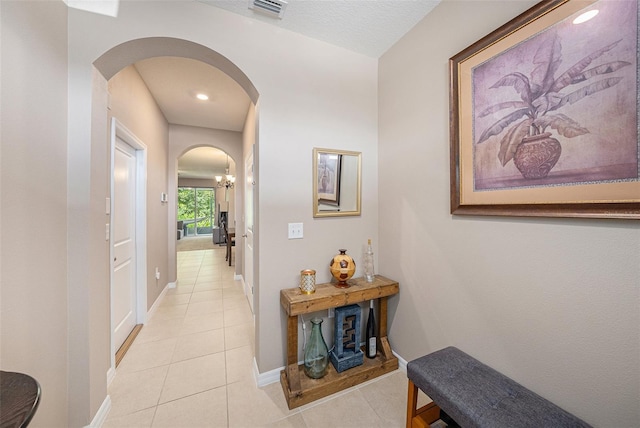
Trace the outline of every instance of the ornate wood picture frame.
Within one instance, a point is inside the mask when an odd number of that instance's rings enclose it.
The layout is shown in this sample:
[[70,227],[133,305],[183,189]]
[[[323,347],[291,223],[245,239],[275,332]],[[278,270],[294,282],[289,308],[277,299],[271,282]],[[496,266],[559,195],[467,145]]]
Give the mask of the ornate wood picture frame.
[[640,161],[638,107],[638,0],[544,0],[451,58],[449,62],[450,70],[451,214],[640,219]]

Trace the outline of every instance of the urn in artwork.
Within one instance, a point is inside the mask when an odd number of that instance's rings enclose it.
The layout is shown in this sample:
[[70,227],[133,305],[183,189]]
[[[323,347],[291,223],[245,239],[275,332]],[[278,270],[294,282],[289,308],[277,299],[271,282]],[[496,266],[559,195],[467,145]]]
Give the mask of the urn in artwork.
[[524,138],[518,147],[514,155],[513,159],[516,166],[525,179],[537,179],[546,177],[557,162],[561,154],[562,149],[561,145],[557,139],[551,137],[551,133],[545,133]]

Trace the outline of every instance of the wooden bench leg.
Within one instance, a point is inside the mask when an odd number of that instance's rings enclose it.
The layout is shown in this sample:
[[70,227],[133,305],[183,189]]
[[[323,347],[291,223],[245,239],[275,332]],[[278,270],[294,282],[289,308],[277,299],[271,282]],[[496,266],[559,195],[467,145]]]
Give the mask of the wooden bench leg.
[[436,404],[432,402],[418,409],[417,408],[418,388],[409,378],[408,383],[407,410],[406,421],[406,428],[429,428],[429,425],[440,419],[440,409]]
[[406,428],[412,428],[412,421],[416,414],[417,406],[417,388],[413,382],[409,378],[408,383],[407,408],[406,421]]

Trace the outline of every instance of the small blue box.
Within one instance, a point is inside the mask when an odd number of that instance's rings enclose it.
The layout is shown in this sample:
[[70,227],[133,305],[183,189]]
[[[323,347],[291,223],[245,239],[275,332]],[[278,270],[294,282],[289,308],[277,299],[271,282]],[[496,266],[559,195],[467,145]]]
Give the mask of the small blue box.
[[360,306],[356,304],[335,308],[334,341],[334,345],[333,349],[330,353],[330,359],[337,372],[341,372],[350,368],[362,365],[364,354],[360,348],[361,328],[361,310]]

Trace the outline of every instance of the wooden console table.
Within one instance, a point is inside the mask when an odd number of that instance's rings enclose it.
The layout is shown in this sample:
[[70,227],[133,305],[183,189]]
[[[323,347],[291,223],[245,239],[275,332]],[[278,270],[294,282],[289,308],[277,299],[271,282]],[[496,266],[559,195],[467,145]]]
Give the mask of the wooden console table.
[[[292,409],[398,369],[398,360],[392,353],[387,336],[387,297],[397,294],[399,290],[399,283],[376,274],[374,282],[368,283],[362,278],[349,280],[350,287],[345,289],[338,288],[330,283],[316,285],[316,293],[308,295],[302,293],[298,287],[281,290],[280,302],[288,316],[287,335],[287,365],[281,373],[281,383],[289,409]],[[337,373],[330,362],[327,373],[322,379],[311,379],[304,374],[303,364],[298,365],[298,315],[305,314],[371,300],[379,299],[379,306],[376,320],[378,325],[377,354],[374,359],[365,358],[362,365]]]

